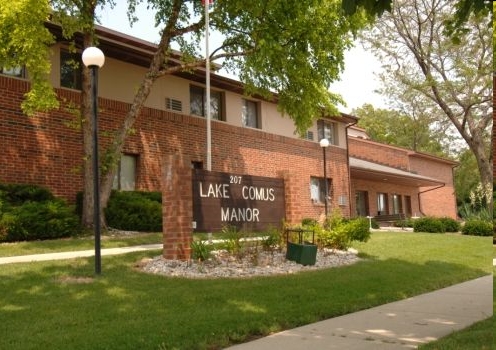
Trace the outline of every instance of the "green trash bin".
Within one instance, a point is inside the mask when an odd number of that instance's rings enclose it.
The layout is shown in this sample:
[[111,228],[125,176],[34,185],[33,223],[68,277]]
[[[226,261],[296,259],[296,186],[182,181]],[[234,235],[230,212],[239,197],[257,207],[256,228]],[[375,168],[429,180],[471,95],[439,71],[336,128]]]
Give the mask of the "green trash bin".
[[[308,232],[312,232],[312,241],[314,240],[313,236],[314,232],[309,230],[305,231],[305,230],[286,229],[287,244],[286,259],[293,261],[299,264],[305,265],[313,265],[316,263],[317,247],[313,242],[303,242],[303,233]],[[298,243],[290,242],[289,239],[289,234],[293,232],[298,233]]]

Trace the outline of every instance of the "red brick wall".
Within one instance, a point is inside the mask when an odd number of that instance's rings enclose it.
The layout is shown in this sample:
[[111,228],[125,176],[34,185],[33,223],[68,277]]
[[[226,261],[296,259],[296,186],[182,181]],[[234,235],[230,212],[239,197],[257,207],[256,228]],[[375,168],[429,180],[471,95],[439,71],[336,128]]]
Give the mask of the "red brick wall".
[[[3,146],[0,171],[0,182],[17,183],[32,183],[47,186],[58,196],[74,202],[76,193],[82,190],[82,164],[83,160],[81,131],[70,126],[76,119],[68,112],[61,109],[47,114],[42,114],[29,118],[20,113],[19,106],[28,87],[27,83],[21,80],[0,76],[0,140]],[[272,177],[281,177],[286,170],[292,177],[292,188],[297,189],[291,219],[297,221],[304,217],[317,217],[325,211],[323,205],[313,204],[310,199],[310,176],[323,177],[322,151],[318,143],[270,134],[254,129],[234,127],[225,123],[212,121],[212,170],[217,171]],[[137,190],[161,190],[162,157],[166,154],[179,153],[195,161],[205,161],[206,145],[205,119],[201,118],[144,108],[125,145],[125,152],[138,155]],[[331,145],[327,152],[327,175],[333,179],[333,196],[329,208],[338,207],[338,196],[348,196],[348,179],[346,150]],[[119,125],[129,108],[129,104],[100,98],[99,103],[100,150],[111,140],[106,135]],[[59,94],[65,99],[78,104],[79,92],[60,89]],[[341,207],[344,215],[349,215],[349,205]]]
[[424,187],[420,188],[421,208],[421,212],[427,215],[442,217],[445,216],[453,218],[457,218],[456,203],[456,198],[453,180],[453,169],[452,164],[442,163],[422,157],[410,157],[411,170],[428,177],[438,179],[444,182],[444,186],[431,191],[431,187]]
[[408,170],[408,157],[406,156],[408,151],[400,148],[393,147],[368,140],[354,138],[350,137],[348,141],[349,143],[349,150],[350,156],[400,169],[404,170]]
[[[420,156],[411,156],[411,151],[385,145],[372,141],[353,138],[349,138],[349,151],[351,156],[412,172],[447,183],[443,187],[431,190],[435,186],[422,188],[402,186],[391,184],[385,184],[377,182],[352,179],[352,197],[356,190],[367,190],[369,197],[369,210],[372,215],[377,215],[377,205],[376,200],[378,192],[387,193],[388,197],[389,213],[392,209],[391,194],[410,195],[412,203],[412,215],[448,216],[457,219],[456,204],[456,199],[453,182],[452,166],[449,162],[438,161]],[[355,202],[352,206],[352,213],[356,213]]]

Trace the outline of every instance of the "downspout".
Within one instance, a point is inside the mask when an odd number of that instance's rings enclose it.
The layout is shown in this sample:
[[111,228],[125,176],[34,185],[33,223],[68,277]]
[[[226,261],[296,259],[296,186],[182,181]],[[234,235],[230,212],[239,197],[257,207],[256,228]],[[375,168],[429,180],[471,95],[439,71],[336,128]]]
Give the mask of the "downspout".
[[349,138],[348,132],[348,128],[357,124],[358,122],[359,121],[354,121],[356,122],[348,123],[345,128],[346,142],[346,152],[347,158],[346,156],[348,175],[348,187],[349,203],[350,217],[352,217],[352,213],[351,211],[352,205],[351,206],[352,197],[351,199],[352,194],[351,181],[351,174],[349,157],[349,145],[348,136]]
[[423,191],[418,193],[418,196],[419,210],[422,215],[422,216],[426,216],[425,213],[424,214],[422,210],[421,199],[421,194],[435,190],[440,188],[445,187],[446,184],[444,182],[443,184],[433,188]]

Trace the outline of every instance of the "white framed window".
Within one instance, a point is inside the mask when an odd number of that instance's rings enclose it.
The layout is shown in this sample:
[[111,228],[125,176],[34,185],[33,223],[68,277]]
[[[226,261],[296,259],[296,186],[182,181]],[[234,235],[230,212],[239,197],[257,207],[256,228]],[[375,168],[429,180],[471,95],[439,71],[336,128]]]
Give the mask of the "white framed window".
[[317,124],[318,132],[318,141],[319,141],[324,138],[328,139],[330,145],[338,145],[338,124],[335,122],[327,121],[323,120],[319,120]]
[[[310,177],[310,196],[313,203],[321,203],[321,204],[325,203],[326,193],[326,182],[324,178],[314,177]],[[327,196],[329,201],[332,191],[332,183],[331,179],[327,179]]]
[[388,214],[388,198],[387,193],[377,193],[377,205],[378,215],[384,215]]
[[242,106],[242,125],[246,127],[260,128],[259,107],[258,103],[254,101],[243,99]]
[[24,67],[17,66],[15,67],[8,68],[6,67],[0,67],[0,74],[21,78],[25,78],[25,71]]
[[82,62],[80,53],[75,53],[64,50],[60,50],[60,86],[63,87],[72,89],[81,90],[82,86]]
[[[206,92],[204,88],[199,86],[191,85],[190,88],[190,114],[205,117],[206,115]],[[210,91],[210,111],[211,119],[219,120],[223,120],[223,96],[222,92],[218,91]]]
[[113,183],[113,189],[121,190],[126,191],[131,191],[135,190],[136,184],[136,175],[137,171],[138,156],[129,154],[123,154],[119,162],[118,167]]

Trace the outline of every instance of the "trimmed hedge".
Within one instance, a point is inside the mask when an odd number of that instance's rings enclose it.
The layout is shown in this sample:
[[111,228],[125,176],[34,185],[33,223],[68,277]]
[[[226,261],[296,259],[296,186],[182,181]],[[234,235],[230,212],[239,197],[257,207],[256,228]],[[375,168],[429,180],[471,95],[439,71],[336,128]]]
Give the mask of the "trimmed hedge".
[[462,229],[462,233],[465,235],[484,236],[492,236],[493,234],[493,226],[491,222],[482,220],[474,219],[465,222]]
[[413,220],[413,227],[415,232],[427,232],[434,233],[455,232],[459,232],[461,228],[461,224],[457,221],[451,218],[447,217],[443,217],[439,218],[435,217],[424,217]]
[[16,241],[53,239],[67,237],[80,233],[81,229],[78,218],[74,211],[73,207],[69,206],[62,200],[57,198],[47,189],[43,187],[34,185],[10,184],[0,184],[0,241],[6,241],[11,242]]
[[157,232],[162,230],[162,207],[161,203],[162,197],[160,192],[123,191],[112,191],[105,213],[107,223],[110,227],[123,230],[134,231]]

